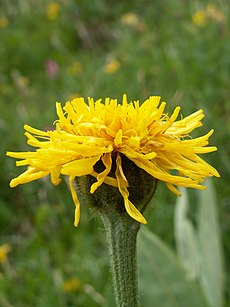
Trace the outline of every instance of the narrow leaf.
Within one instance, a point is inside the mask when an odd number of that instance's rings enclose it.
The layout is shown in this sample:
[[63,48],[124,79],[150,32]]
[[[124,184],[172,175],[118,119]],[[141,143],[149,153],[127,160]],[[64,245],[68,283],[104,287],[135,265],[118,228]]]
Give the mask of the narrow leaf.
[[178,256],[184,267],[187,272],[189,278],[193,279],[197,278],[198,274],[198,256],[199,250],[198,252],[197,235],[194,226],[188,217],[188,213],[190,205],[187,192],[185,188],[180,189],[182,196],[177,198],[177,201],[175,209],[174,227],[177,252]]
[[155,235],[145,229],[145,231],[140,232],[138,252],[139,250],[140,281],[142,300],[142,306],[181,307],[207,307],[207,305],[200,288],[197,282],[191,280],[186,276],[185,272],[177,260],[173,252]]
[[208,302],[211,307],[219,307],[223,306],[224,279],[223,262],[223,257],[222,253],[219,223],[217,211],[216,197],[214,188],[211,182],[211,180],[207,180],[207,190],[205,191],[199,192],[198,227],[199,248],[200,252],[200,280],[203,290]]

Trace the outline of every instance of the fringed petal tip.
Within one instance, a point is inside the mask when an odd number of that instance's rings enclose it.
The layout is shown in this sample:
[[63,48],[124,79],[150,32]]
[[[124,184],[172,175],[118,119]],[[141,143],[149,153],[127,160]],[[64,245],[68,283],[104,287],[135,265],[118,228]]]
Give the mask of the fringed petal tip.
[[123,194],[123,192],[121,193],[124,199],[125,207],[127,212],[129,216],[138,222],[143,224],[147,224],[147,222],[146,220],[139,210],[130,202],[128,198],[128,194],[126,194],[126,190]]
[[136,219],[137,221],[143,224],[147,224],[147,222],[143,215],[142,215],[141,219]]
[[12,179],[9,184],[10,187],[13,188],[19,185],[18,181],[16,179]]
[[182,193],[172,184],[165,182],[167,183],[165,183],[168,189],[172,191],[172,192],[178,196],[182,196]]
[[126,211],[130,217],[134,219],[138,222],[143,224],[147,224],[147,222],[143,215],[140,212],[132,203],[128,198],[129,196],[129,192],[127,188],[128,184],[127,180],[124,175],[121,162],[121,158],[119,154],[117,155],[116,164],[116,170],[115,175],[117,180],[118,188],[124,200],[125,207]]
[[80,217],[80,203],[78,199],[77,194],[75,190],[73,184],[73,180],[74,182],[75,177],[69,176],[69,184],[71,192],[72,197],[75,205],[75,211],[74,226],[77,227],[79,223]]
[[14,158],[16,153],[14,152],[7,151],[6,154],[6,156],[11,157],[13,157]]
[[147,222],[146,220],[139,210],[128,200],[127,196],[125,196],[122,192],[122,197],[123,195],[126,210],[129,216],[138,222],[142,224],[147,224]]
[[75,210],[74,225],[75,227],[79,227],[78,226],[80,219],[80,207],[76,207]]
[[50,175],[52,184],[57,185],[59,185],[61,181],[60,177],[59,179],[61,167],[59,166],[55,168],[51,171]]

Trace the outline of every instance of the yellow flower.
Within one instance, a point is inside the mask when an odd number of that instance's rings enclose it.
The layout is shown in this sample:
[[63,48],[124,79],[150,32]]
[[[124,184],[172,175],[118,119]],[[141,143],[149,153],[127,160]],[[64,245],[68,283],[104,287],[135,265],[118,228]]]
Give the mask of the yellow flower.
[[124,25],[136,30],[140,32],[145,32],[147,29],[146,24],[142,21],[140,19],[138,15],[133,12],[129,12],[121,16],[121,23]]
[[17,84],[20,89],[24,89],[27,88],[30,82],[29,78],[24,76],[19,76],[17,80],[16,81]]
[[7,17],[1,17],[0,20],[0,28],[7,28],[9,24],[9,21]]
[[77,75],[81,73],[82,73],[82,64],[79,62],[76,62],[72,63],[72,65],[68,67],[67,71],[71,74],[73,75]]
[[207,20],[207,15],[205,11],[201,10],[199,11],[197,11],[194,15],[193,13],[192,20],[193,22],[196,26],[201,27],[205,25]]
[[123,15],[122,14],[121,21],[122,23],[129,26],[134,27],[138,26],[140,22],[138,15],[137,15],[133,12],[129,12],[127,13]]
[[2,244],[4,245],[0,245],[0,263],[4,263],[7,259],[7,255],[11,250],[11,246],[8,244]]
[[224,13],[213,4],[212,3],[208,3],[206,7],[207,16],[218,23],[224,23],[226,21]]
[[[56,122],[56,129],[52,131],[41,131],[26,125],[24,126],[28,140],[28,144],[37,148],[35,152],[7,152],[8,156],[23,160],[15,162],[17,166],[29,166],[26,171],[10,182],[11,187],[26,183],[45,176],[50,175],[51,181],[55,186],[61,182],[60,175],[65,175],[69,177],[70,188],[75,205],[75,226],[77,226],[80,218],[80,204],[73,183],[74,179],[79,176],[90,175],[96,178],[96,182],[91,185],[90,193],[94,193],[97,188],[104,183],[116,187],[123,197],[126,210],[129,215],[139,222],[146,223],[145,218],[129,200],[128,182],[122,166],[122,156],[124,155],[138,167],[142,169],[154,178],[165,182],[168,188],[176,194],[181,195],[174,185],[200,189],[206,189],[201,184],[207,176],[219,176],[218,172],[198,155],[218,150],[216,147],[206,147],[209,137],[213,134],[213,129],[203,136],[192,139],[190,133],[195,129],[201,126],[201,121],[204,116],[202,109],[182,119],[176,121],[180,111],[180,107],[176,107],[171,116],[164,112],[166,106],[165,102],[160,103],[160,97],[152,96],[141,105],[136,101],[128,103],[124,94],[122,103],[118,104],[117,100],[106,98],[104,104],[101,99],[95,101],[90,97],[87,104],[83,98],[77,98],[66,103],[64,107],[57,103],[57,114],[59,118]],[[93,167],[100,159],[104,166],[104,170],[98,174]],[[112,163],[117,163],[114,178],[110,176]]]
[[79,289],[81,285],[81,284],[79,280],[75,278],[73,278],[66,280],[63,284],[63,288],[64,292],[73,292]]
[[48,19],[52,21],[58,18],[58,17],[60,10],[60,4],[56,2],[51,2],[47,7],[46,11],[47,17]]
[[120,66],[120,62],[118,60],[114,59],[113,59],[107,63],[104,67],[104,72],[108,74],[112,74],[116,72],[118,69],[119,71]]

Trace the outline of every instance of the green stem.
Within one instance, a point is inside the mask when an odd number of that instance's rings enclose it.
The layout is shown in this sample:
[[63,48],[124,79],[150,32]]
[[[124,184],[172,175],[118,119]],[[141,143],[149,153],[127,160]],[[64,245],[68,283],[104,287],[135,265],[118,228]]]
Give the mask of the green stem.
[[137,258],[136,253],[136,244],[137,234],[140,227],[140,224],[132,219],[126,214],[113,216],[115,214],[101,214],[102,219],[105,227],[109,251],[112,275],[113,280],[116,304],[119,307],[136,307],[140,306],[138,287]]
[[[117,307],[140,307],[140,302],[138,288],[137,257],[136,254],[136,246],[137,234],[140,227],[139,223],[128,215],[125,208],[124,200],[117,187],[105,184],[102,184],[93,194],[89,193],[91,187],[97,180],[93,177],[89,175],[87,176],[75,177],[76,191],[81,203],[86,203],[92,210],[96,214],[101,216],[105,227],[108,243],[111,266],[114,288],[115,296]],[[122,168],[129,184],[129,199],[142,214],[156,190],[157,184],[157,180],[143,170],[137,167],[133,162],[123,155],[121,155],[122,159]],[[94,168],[98,174],[104,171],[105,168],[102,162],[98,161]],[[114,156],[112,167],[109,176],[116,179],[116,160]]]

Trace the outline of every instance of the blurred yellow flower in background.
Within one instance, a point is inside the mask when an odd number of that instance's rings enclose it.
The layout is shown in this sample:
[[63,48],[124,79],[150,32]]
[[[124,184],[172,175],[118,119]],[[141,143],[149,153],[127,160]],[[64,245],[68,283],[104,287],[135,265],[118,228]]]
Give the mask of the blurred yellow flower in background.
[[19,87],[19,88],[23,89],[27,87],[28,87],[28,86],[30,82],[29,78],[25,76],[20,76],[20,78],[18,78],[17,83],[17,84]]
[[74,292],[78,290],[80,288],[81,284],[79,280],[79,279],[76,278],[72,278],[67,280],[63,283],[63,288],[64,292]]
[[50,2],[52,3],[48,4],[46,11],[47,17],[50,21],[56,20],[58,18],[60,11],[61,7],[59,3],[55,2]]
[[204,10],[200,10],[198,11],[192,15],[192,20],[195,25],[199,27],[201,27],[205,25],[207,21],[207,15],[205,11]]
[[113,59],[109,61],[104,67],[104,72],[108,74],[112,74],[118,71],[121,65],[119,61],[115,59]]
[[135,27],[139,24],[140,21],[138,16],[134,12],[130,12],[128,13],[127,13],[121,16],[121,22],[126,25],[130,26]]
[[11,250],[11,246],[8,244],[2,244],[4,245],[0,245],[0,263],[4,263],[7,259],[7,255]]
[[213,3],[208,3],[206,7],[207,16],[211,19],[213,19],[215,22],[220,23],[224,23],[226,20],[224,12],[216,7]]
[[83,69],[82,66],[83,65],[79,62],[73,62],[67,69],[68,72],[72,75],[77,75],[81,73]]
[[[10,182],[11,188],[49,175],[53,184],[57,185],[61,182],[60,175],[65,175],[69,177],[70,188],[75,205],[75,226],[79,224],[80,214],[80,203],[73,185],[74,179],[81,176],[90,175],[97,179],[91,186],[90,193],[94,193],[103,183],[116,187],[119,191],[123,198],[126,211],[131,217],[141,223],[147,223],[144,217],[129,199],[128,182],[124,173],[122,163],[122,154],[130,160],[138,167],[152,176],[153,180],[157,179],[165,182],[167,187],[177,195],[181,195],[174,185],[204,190],[205,186],[201,185],[206,177],[213,176],[219,177],[217,170],[203,160],[198,154],[210,153],[218,149],[214,146],[207,147],[208,141],[214,130],[209,131],[206,135],[192,139],[189,133],[202,125],[201,121],[204,116],[202,109],[180,120],[176,120],[180,112],[180,106],[176,107],[171,116],[164,112],[166,106],[165,102],[160,103],[160,96],[152,96],[141,104],[137,101],[129,103],[125,94],[120,105],[116,99],[106,98],[104,103],[99,99],[88,98],[88,105],[82,97],[67,102],[63,108],[59,102],[56,106],[59,119],[55,121],[57,129],[49,131],[43,131],[24,125],[28,144],[37,148],[35,152],[7,152],[8,156],[22,160],[16,162],[16,166],[28,166],[26,171]],[[98,160],[102,162],[105,168],[102,172],[97,173],[94,168]],[[113,163],[116,169],[114,177],[110,176]]]
[[139,30],[137,31],[144,32],[146,30],[146,26],[144,22],[140,20],[139,16],[133,12],[129,12],[121,16],[121,22],[122,24],[134,29]]
[[7,17],[0,17],[0,28],[7,28],[9,24],[9,21]]
[[192,16],[192,21],[196,26],[200,27],[205,26],[208,20],[212,20],[216,22],[217,23],[225,23],[226,20],[224,12],[220,9],[216,7],[213,3],[208,3],[204,9],[196,11]]

